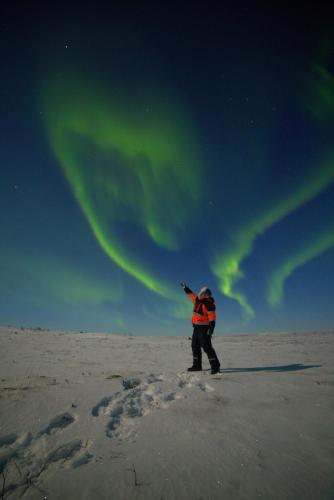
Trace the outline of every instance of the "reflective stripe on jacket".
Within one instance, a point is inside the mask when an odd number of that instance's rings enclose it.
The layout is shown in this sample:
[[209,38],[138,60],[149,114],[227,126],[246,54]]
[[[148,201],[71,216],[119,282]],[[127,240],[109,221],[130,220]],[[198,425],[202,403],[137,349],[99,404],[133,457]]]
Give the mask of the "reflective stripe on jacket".
[[209,297],[201,299],[196,295],[186,286],[185,291],[190,299],[194,304],[192,319],[193,325],[205,325],[209,326],[209,322],[216,321],[216,309],[215,302],[213,297]]

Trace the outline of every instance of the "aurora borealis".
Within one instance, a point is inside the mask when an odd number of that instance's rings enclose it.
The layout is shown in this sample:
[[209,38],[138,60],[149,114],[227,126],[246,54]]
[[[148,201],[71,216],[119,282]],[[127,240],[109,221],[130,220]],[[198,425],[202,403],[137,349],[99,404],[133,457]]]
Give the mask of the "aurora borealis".
[[54,13],[39,11],[33,15],[31,30],[23,22],[29,12],[20,7],[6,10],[1,52],[6,70],[2,82],[1,164],[2,172],[0,323],[7,324],[113,331],[136,334],[186,334],[189,329],[191,308],[180,289],[179,282],[184,280],[196,291],[205,284],[213,290],[217,303],[217,334],[262,331],[333,329],[334,315],[331,305],[334,288],[334,35],[325,6],[316,12],[267,8],[259,11],[235,7],[215,12],[198,8],[173,11],[165,6],[158,13],[150,7],[110,7],[100,14],[86,9]]
[[[113,102],[99,90],[86,87],[83,95],[75,89],[80,88],[79,81],[51,89],[46,88],[45,106],[46,126],[50,135],[50,142],[92,231],[101,247],[116,265],[139,281],[150,290],[173,300],[174,294],[172,288],[160,282],[145,267],[140,249],[136,249],[139,257],[131,256],[129,245],[122,243],[122,224],[130,222],[143,229],[141,238],[149,237],[155,244],[170,251],[178,251],[180,234],[191,221],[191,215],[199,196],[201,173],[198,167],[198,154],[196,143],[189,135],[190,126],[179,112],[172,112],[173,100],[167,95],[157,98],[152,90],[147,97],[141,89],[135,101],[120,97],[119,92],[115,92],[117,99]],[[145,102],[151,102],[152,109],[145,107]]]

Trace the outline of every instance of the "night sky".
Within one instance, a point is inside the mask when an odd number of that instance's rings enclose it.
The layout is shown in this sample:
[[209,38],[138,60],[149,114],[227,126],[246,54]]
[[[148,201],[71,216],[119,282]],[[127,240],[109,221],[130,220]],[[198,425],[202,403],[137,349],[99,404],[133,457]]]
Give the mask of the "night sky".
[[191,305],[179,284],[183,280],[196,292],[204,285],[211,287],[217,302],[217,334],[268,331],[334,329],[334,53],[334,17],[329,8],[294,10],[234,6],[213,10],[206,6],[116,6],[62,7],[56,5],[32,9],[14,4],[1,12],[1,106],[0,161],[1,167],[0,324],[155,335],[180,335],[191,333]]

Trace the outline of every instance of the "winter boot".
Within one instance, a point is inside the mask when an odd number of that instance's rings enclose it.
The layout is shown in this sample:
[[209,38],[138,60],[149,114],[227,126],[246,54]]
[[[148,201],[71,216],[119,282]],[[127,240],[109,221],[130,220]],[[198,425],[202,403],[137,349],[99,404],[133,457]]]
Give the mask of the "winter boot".
[[188,368],[188,372],[199,371],[203,370],[202,369],[202,367],[198,365],[193,365],[192,367]]
[[211,374],[213,375],[217,373],[220,373],[220,364],[218,360],[214,360],[216,361],[210,361],[211,367]]

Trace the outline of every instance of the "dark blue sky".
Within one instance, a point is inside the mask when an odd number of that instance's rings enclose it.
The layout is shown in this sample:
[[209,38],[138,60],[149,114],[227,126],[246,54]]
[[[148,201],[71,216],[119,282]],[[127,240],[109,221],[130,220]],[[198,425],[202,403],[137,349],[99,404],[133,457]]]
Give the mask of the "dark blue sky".
[[331,7],[304,10],[236,7],[216,10],[205,7],[126,7],[34,9],[13,4],[2,12],[0,53],[2,62],[0,158],[1,166],[0,323],[76,329],[128,332],[135,334],[184,334],[189,331],[191,310],[178,283],[183,280],[196,291],[205,284],[213,290],[217,303],[217,334],[240,332],[329,329],[334,327],[333,297],[334,285],[334,187],[334,42]]

